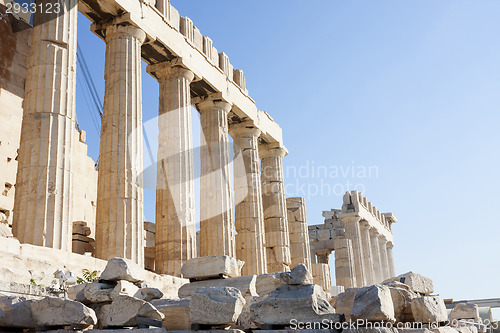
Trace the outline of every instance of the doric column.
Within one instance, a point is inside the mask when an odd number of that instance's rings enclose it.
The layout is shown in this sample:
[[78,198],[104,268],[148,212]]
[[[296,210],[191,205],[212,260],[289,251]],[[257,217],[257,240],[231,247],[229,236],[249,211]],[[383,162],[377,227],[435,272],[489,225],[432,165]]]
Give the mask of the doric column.
[[381,282],[389,278],[390,278],[390,274],[388,265],[387,242],[387,241],[384,235],[380,235],[378,239],[378,242],[380,254],[380,265],[382,274],[381,278],[382,276]]
[[22,123],[13,217],[13,232],[20,242],[70,251],[72,246],[72,216],[71,212],[72,196],[71,190],[73,137],[75,130],[76,41],[77,35],[77,0],[58,0],[65,13],[60,15],[35,12],[34,17],[34,26],[32,32],[32,43],[25,86],[24,115]]
[[200,256],[221,255],[235,256],[235,225],[233,215],[233,204],[230,161],[228,130],[228,114],[231,109],[231,105],[225,101],[209,99],[197,104],[201,117],[201,149],[200,153],[201,161],[200,196]]
[[389,269],[389,278],[395,277],[395,270],[394,266],[393,249],[394,245],[393,243],[389,241],[386,246],[387,248],[388,267]]
[[148,71],[158,79],[160,86],[159,99],[159,115],[158,122],[159,132],[158,143],[156,209],[156,227],[155,242],[156,252],[155,269],[157,273],[181,277],[181,267],[188,260],[196,256],[195,199],[194,182],[193,146],[190,85],[195,76],[192,72],[182,67],[174,66],[170,63],[161,63],[148,66]]
[[361,238],[360,221],[360,217],[352,216],[354,217],[345,217],[341,219],[344,223],[345,233],[345,237],[351,240],[352,244],[355,270],[356,275],[357,287],[361,287],[366,285],[365,271],[364,267],[363,252],[363,246]]
[[105,29],[106,54],[105,63],[105,92],[101,130],[96,216],[96,257],[106,260],[116,257],[131,259],[142,267],[144,262],[144,218],[142,176],[143,164],[142,99],[141,64],[141,46],[147,36],[142,30],[132,25],[111,25]]
[[380,234],[378,232],[375,227],[373,227],[369,230],[370,234],[370,242],[372,250],[373,272],[373,283],[378,283],[382,282],[382,270],[380,262],[380,254],[379,241],[378,239]]
[[235,198],[236,208],[235,206],[236,246],[236,257],[246,262],[242,269],[242,275],[257,275],[267,273],[267,264],[265,248],[264,220],[262,205],[261,177],[258,152],[258,138],[261,132],[251,122],[245,122],[236,124],[230,126],[230,133],[234,141],[235,158],[234,165],[234,178]]
[[290,239],[290,243],[291,267],[294,267],[299,264],[304,264],[311,271],[312,269],[310,256],[311,252],[305,202],[305,199],[300,197],[286,198],[287,215]]
[[262,144],[258,147],[261,160],[262,174],[262,187],[263,199],[264,221],[266,240],[267,269],[269,273],[289,271],[291,262],[290,253],[290,243],[288,226],[284,184],[283,157],[287,155],[286,149],[278,143]]
[[335,258],[335,268],[336,286],[344,286],[345,289],[352,288],[357,286],[356,277],[353,254],[352,243],[350,239],[342,238],[334,238]]
[[364,219],[361,223],[361,232],[363,248],[363,254],[364,264],[366,283],[368,285],[376,283],[374,280],[374,271],[373,267],[374,267],[372,255],[372,251],[370,235],[370,230],[369,232],[370,227],[369,223]]

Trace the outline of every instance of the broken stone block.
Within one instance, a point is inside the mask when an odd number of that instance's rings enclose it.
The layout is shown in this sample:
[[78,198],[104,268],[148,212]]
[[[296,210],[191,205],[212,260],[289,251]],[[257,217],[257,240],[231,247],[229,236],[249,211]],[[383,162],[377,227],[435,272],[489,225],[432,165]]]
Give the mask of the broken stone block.
[[[413,316],[411,308],[411,301],[413,298],[420,297],[417,294],[407,289],[396,287],[389,287],[394,307],[394,312],[395,318],[397,322],[413,322]],[[397,285],[406,286],[400,283],[392,285]]]
[[384,321],[387,322],[395,322],[394,313],[394,307],[389,287],[382,285],[373,285],[365,287],[359,289],[356,294],[352,308],[351,315],[351,320],[362,320],[370,322]]
[[155,288],[151,288],[145,287],[146,288],[141,288],[136,291],[134,295],[134,297],[150,302],[153,300],[160,299],[162,298],[164,294],[159,289]]
[[474,320],[478,320],[480,319],[478,306],[476,304],[464,303],[458,303],[453,309],[450,316],[451,320],[470,319]]
[[289,285],[314,284],[312,275],[304,264],[299,264],[289,272],[284,272],[279,275],[282,281]]
[[189,259],[182,267],[181,272],[184,278],[200,280],[204,280],[212,278],[231,277],[237,277],[241,275],[241,269],[243,266],[244,262],[232,257],[221,255],[217,255],[213,256],[209,256]]
[[251,321],[259,325],[290,325],[291,320],[307,322],[319,322],[325,319],[334,322],[339,322],[343,320],[343,315],[335,314],[335,310],[329,303],[324,292],[320,286],[316,285],[303,285],[299,286],[293,285],[282,285],[277,288],[266,298],[262,301],[250,306]]
[[184,298],[179,300],[169,299],[160,299],[152,300],[151,303],[154,306],[164,315],[164,318],[162,327],[170,331],[174,331],[191,330],[190,309],[190,298]]
[[346,321],[351,320],[351,314],[352,308],[356,294],[359,289],[360,288],[349,288],[344,292],[339,294],[336,298],[335,304],[334,307],[337,313],[343,313],[345,317]]
[[200,288],[196,290],[191,299],[190,306],[190,316],[192,324],[213,325],[231,325],[235,324],[246,302],[241,293],[237,288],[229,287],[212,287],[208,288]]
[[246,276],[224,279],[214,279],[210,280],[198,281],[186,284],[179,288],[178,293],[179,298],[191,297],[198,288],[219,287],[233,287],[240,290],[243,296],[243,297],[250,296],[257,296],[256,287],[256,275],[249,275],[251,276]]
[[2,312],[3,316],[0,316],[0,327],[21,328],[35,328],[35,322],[32,315],[31,306],[31,301],[23,297],[9,296],[2,296],[0,299],[0,312]]
[[404,284],[409,286],[412,291],[425,295],[430,294],[434,292],[433,283],[431,279],[413,272],[409,272],[387,280],[383,282],[385,284],[391,281],[396,281]]
[[83,293],[84,299],[79,301],[85,304],[93,303],[112,302],[112,293],[114,289],[115,285],[114,283],[110,283],[100,282],[95,281],[91,283],[87,283],[83,289]]
[[42,299],[31,302],[31,309],[34,321],[39,326],[45,327],[60,326],[70,326],[84,328],[97,323],[96,315],[94,311],[83,304],[75,301],[53,297],[46,297]]
[[270,274],[261,274],[256,277],[256,291],[259,296],[263,296],[268,295],[278,287],[286,283],[281,279],[281,273],[272,273]]
[[[111,294],[112,299],[117,296],[120,295],[125,295],[137,297],[135,296],[139,291],[140,289],[134,284],[128,281],[124,280],[119,280],[121,281],[118,281]],[[143,299],[147,301],[149,300]]]
[[132,261],[127,259],[121,258],[114,258],[109,260],[106,267],[100,276],[100,280],[113,281],[125,280],[134,283],[139,283],[144,281],[144,274],[142,268]]
[[244,306],[236,324],[235,328],[248,329],[256,329],[260,328],[251,320],[251,313],[250,309],[252,305],[257,303],[263,300],[268,296],[266,295],[264,296],[249,296],[244,298],[246,302]]
[[83,303],[86,299],[83,291],[85,288],[89,283],[84,283],[80,284],[76,284],[78,285],[68,287],[67,291],[67,295],[68,299],[76,301],[81,302]]
[[117,327],[137,326],[142,323],[147,322],[151,326],[161,327],[164,316],[151,303],[126,295],[117,295],[111,304],[101,307],[101,312],[99,316],[100,320],[100,327]]
[[445,305],[442,296],[422,296],[411,299],[411,307],[414,320],[418,322],[430,322],[435,323],[447,321],[448,317]]

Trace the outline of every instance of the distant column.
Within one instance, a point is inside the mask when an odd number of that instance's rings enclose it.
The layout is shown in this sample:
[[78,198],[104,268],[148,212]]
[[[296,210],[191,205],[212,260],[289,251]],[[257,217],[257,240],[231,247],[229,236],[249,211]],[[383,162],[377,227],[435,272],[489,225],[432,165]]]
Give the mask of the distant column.
[[380,264],[382,275],[382,277],[381,282],[389,278],[390,278],[390,274],[388,264],[388,260],[387,247],[386,245],[387,241],[385,237],[386,236],[380,235],[378,239],[378,243],[380,251]]
[[394,245],[391,241],[387,242],[387,255],[388,259],[389,275],[390,275],[389,278],[395,277],[395,270],[394,266],[393,249]]
[[284,184],[283,157],[287,155],[287,151],[282,145],[273,143],[274,144],[261,144],[259,147],[259,153],[261,158],[262,176],[262,184],[264,221],[266,240],[267,269],[269,273],[278,272],[289,271],[291,262],[290,253],[290,243],[288,226]]
[[159,116],[158,121],[159,133],[158,142],[156,208],[156,224],[155,245],[156,249],[155,268],[157,273],[181,277],[181,268],[186,261],[196,256],[195,202],[194,179],[193,146],[190,85],[195,75],[189,70],[182,67],[175,66],[167,62],[148,66],[148,72],[158,79],[160,86]]
[[100,146],[96,217],[96,257],[106,260],[116,257],[131,259],[142,267],[144,264],[144,221],[142,175],[143,165],[142,106],[141,57],[141,46],[147,35],[139,28],[129,25],[111,25],[105,29],[106,38],[105,91]]
[[299,264],[303,264],[311,271],[312,268],[311,263],[311,251],[309,239],[309,234],[305,202],[305,198],[297,197],[286,199],[287,215],[290,237],[290,242],[291,266],[292,268]]
[[363,254],[364,264],[366,283],[368,285],[376,283],[374,280],[374,267],[372,255],[372,251],[370,235],[369,231],[370,227],[369,223],[365,219],[361,223],[361,230],[363,249]]
[[230,126],[230,133],[234,141],[235,148],[234,175],[235,200],[236,206],[235,210],[236,242],[236,257],[246,263],[242,269],[242,275],[257,275],[267,273],[267,264],[265,248],[265,240],[264,217],[262,207],[261,173],[260,170],[258,150],[258,141],[261,131],[248,121],[243,123],[235,124]]
[[373,270],[374,275],[373,276],[373,283],[378,283],[382,282],[383,277],[382,276],[383,274],[381,266],[380,255],[379,238],[379,234],[375,227],[370,228],[370,242],[372,250]]
[[61,15],[36,12],[33,17],[32,42],[25,85],[24,116],[22,122],[13,216],[13,232],[20,242],[70,251],[72,247],[72,224],[71,215],[72,194],[71,190],[73,137],[75,130],[76,41],[77,37],[77,0],[60,0],[60,4],[67,12]]
[[201,117],[201,150],[200,155],[201,161],[200,196],[200,256],[223,255],[235,257],[235,226],[233,214],[233,205],[228,130],[228,114],[231,109],[231,105],[224,101],[209,99],[197,104]]
[[350,288],[357,287],[356,276],[356,272],[354,262],[353,254],[352,243],[350,239],[342,238],[334,238],[335,258],[335,268],[336,286],[344,286],[345,289]]
[[351,240],[352,244],[356,277],[357,285],[359,287],[365,286],[366,284],[364,264],[363,255],[363,245],[361,240],[360,217],[352,216],[354,217],[343,217],[342,220],[344,223],[345,233],[345,237]]

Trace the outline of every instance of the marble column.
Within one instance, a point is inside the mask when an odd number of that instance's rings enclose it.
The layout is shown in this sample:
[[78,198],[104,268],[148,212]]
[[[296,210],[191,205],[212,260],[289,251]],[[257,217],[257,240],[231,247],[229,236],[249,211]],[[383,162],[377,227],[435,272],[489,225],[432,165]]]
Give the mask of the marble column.
[[355,270],[356,275],[357,287],[361,287],[366,285],[366,281],[364,264],[363,255],[363,246],[361,237],[360,222],[360,217],[352,216],[354,217],[345,217],[341,219],[344,223],[345,233],[345,237],[351,240],[352,244],[353,253]]
[[389,271],[389,278],[395,277],[395,270],[394,266],[393,249],[394,245],[393,243],[389,241],[386,246],[387,248],[388,265]]
[[388,264],[387,243],[385,236],[381,235],[380,235],[378,239],[378,243],[380,251],[380,259],[381,277],[381,281],[383,281],[389,278],[390,278],[390,274]]
[[261,160],[263,204],[266,241],[267,269],[269,273],[289,271],[291,262],[290,251],[290,244],[286,205],[284,185],[283,157],[287,155],[286,149],[281,145],[277,143],[262,144],[258,147]]
[[305,203],[305,199],[300,197],[286,198],[287,215],[289,230],[290,244],[291,266],[292,268],[299,264],[303,264],[311,271],[312,268],[311,263],[311,253],[307,220],[306,208]]
[[380,256],[380,251],[379,242],[378,240],[380,235],[375,227],[373,227],[369,230],[370,234],[370,242],[372,250],[373,273],[373,283],[378,283],[382,282],[382,274]]
[[374,267],[372,255],[372,251],[370,235],[370,230],[369,232],[370,226],[366,220],[362,220],[360,225],[361,229],[362,242],[363,246],[363,254],[364,264],[366,283],[368,285],[375,284],[374,277]]
[[354,263],[354,258],[351,239],[343,238],[334,238],[335,258],[335,268],[336,286],[344,286],[345,289],[357,287],[355,266]]
[[159,95],[159,112],[158,125],[159,129],[158,144],[156,206],[156,223],[155,246],[156,250],[155,271],[160,274],[165,274],[180,277],[183,264],[188,260],[196,256],[195,198],[194,185],[193,141],[192,129],[190,85],[195,76],[192,72],[182,67],[174,66],[170,63],[162,63],[148,66],[148,72],[157,78],[160,84]]
[[231,105],[224,101],[209,99],[197,104],[200,115],[202,133],[201,134],[201,149],[200,153],[201,163],[200,194],[200,256],[223,255],[235,257],[235,226],[233,214],[233,206],[228,129],[228,114],[231,109]]
[[265,240],[264,217],[262,207],[261,175],[259,162],[258,147],[258,138],[262,132],[249,122],[235,124],[230,126],[230,133],[234,141],[235,158],[234,163],[234,170],[235,206],[236,246],[236,257],[246,262],[242,269],[242,275],[257,275],[267,273],[267,263],[265,247]]
[[70,251],[72,247],[72,214],[71,210],[72,198],[71,186],[73,174],[72,165],[73,138],[75,131],[76,42],[77,34],[77,0],[58,0],[67,11],[62,15],[35,12],[33,19],[32,41],[25,87],[24,113],[21,131],[13,217],[13,232],[20,242]]
[[105,29],[106,54],[105,63],[105,92],[101,130],[96,215],[96,256],[101,259],[108,260],[114,257],[121,257],[130,259],[143,267],[144,262],[144,216],[142,179],[143,163],[141,49],[146,36],[142,30],[132,25],[111,25]]

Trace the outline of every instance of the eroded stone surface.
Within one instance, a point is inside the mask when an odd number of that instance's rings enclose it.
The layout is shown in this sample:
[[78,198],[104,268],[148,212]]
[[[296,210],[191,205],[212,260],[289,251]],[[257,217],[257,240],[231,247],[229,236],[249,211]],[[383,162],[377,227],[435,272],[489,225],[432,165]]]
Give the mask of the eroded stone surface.
[[422,297],[413,298],[411,301],[411,305],[413,317],[415,321],[422,322],[433,322],[433,323],[446,321],[448,317],[445,305],[442,296],[420,296]]
[[313,276],[304,264],[300,264],[295,267],[289,272],[284,272],[280,274],[280,278],[287,284],[292,285],[313,284]]
[[190,316],[192,323],[196,324],[213,325],[230,325],[235,324],[246,302],[241,293],[238,289],[230,287],[214,287],[210,288],[198,288],[191,298],[190,309]]
[[161,322],[164,317],[151,303],[132,297],[125,295],[120,295],[115,297],[112,303],[101,308],[101,312],[99,317],[100,321],[99,323],[101,327],[111,327],[116,326],[120,327],[129,326],[137,326],[141,317]]
[[136,264],[132,261],[127,259],[121,258],[114,258],[109,260],[104,270],[101,274],[100,278],[101,280],[114,281],[124,280],[136,283],[144,281],[144,277],[143,270]]
[[424,295],[434,293],[433,283],[431,279],[416,273],[412,272],[407,273],[403,274],[391,279],[384,281],[384,283],[392,281],[397,281],[409,286],[412,291],[417,292]]
[[478,306],[476,304],[458,303],[453,309],[450,316],[452,320],[457,319],[455,320],[466,319],[472,319],[476,320],[480,319]]
[[190,307],[191,298],[185,298],[181,299],[162,299],[152,300],[151,302],[164,316],[163,324],[162,327],[170,331],[187,330],[191,330]]
[[394,314],[394,306],[392,300],[390,289],[386,286],[380,285],[374,285],[361,288],[357,291],[354,301],[351,313],[351,319],[356,320],[361,319],[367,321],[380,321],[393,322],[395,321]]
[[215,255],[217,256],[212,256],[193,258],[186,262],[183,266],[181,272],[185,278],[192,278],[202,280],[221,276],[230,277],[237,277],[241,275],[241,269],[245,263],[235,258],[223,255]]
[[180,298],[191,297],[198,288],[217,287],[233,287],[239,289],[244,297],[249,296],[257,296],[256,287],[256,275],[249,275],[251,276],[246,276],[224,279],[209,280],[193,282],[188,284],[183,285],[178,291],[178,295]]
[[37,325],[46,327],[71,325],[75,326],[86,327],[97,323],[97,318],[95,312],[81,303],[75,301],[52,297],[45,297],[44,299],[35,301],[32,302],[31,307],[33,318]]
[[339,294],[336,298],[335,304],[335,308],[337,313],[343,313],[345,316],[346,321],[351,319],[351,313],[354,302],[354,300],[359,289],[360,288],[349,288],[344,292]]
[[0,311],[3,313],[0,316],[0,327],[30,328],[35,328],[35,323],[32,315],[31,306],[31,301],[23,297],[16,297],[2,296],[0,299]]
[[136,291],[134,295],[134,297],[144,300],[148,302],[151,302],[152,300],[161,299],[164,295],[159,289],[155,288],[150,288],[144,287],[146,288],[141,288]]
[[263,296],[269,294],[274,290],[281,285],[286,284],[281,278],[281,273],[271,273],[269,274],[261,274],[256,277],[256,291],[259,296]]

